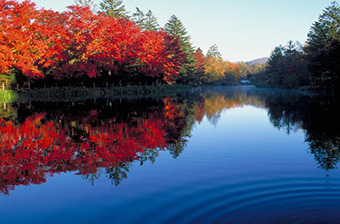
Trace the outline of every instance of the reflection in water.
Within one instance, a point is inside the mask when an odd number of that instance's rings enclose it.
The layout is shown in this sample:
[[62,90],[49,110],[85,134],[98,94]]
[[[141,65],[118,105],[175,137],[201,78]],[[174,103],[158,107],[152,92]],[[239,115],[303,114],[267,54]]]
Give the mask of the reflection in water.
[[[64,104],[56,104],[42,105],[38,103],[30,103],[30,106],[22,105],[18,108],[19,120],[0,119],[1,147],[0,159],[1,170],[0,191],[5,193],[19,185],[39,184],[46,181],[46,175],[69,171],[75,171],[84,178],[93,181],[99,176],[100,172],[99,168],[105,168],[105,175],[111,179],[113,184],[118,185],[127,175],[131,162],[137,160],[142,164],[147,161],[154,162],[160,151],[168,147],[176,158],[182,150],[183,134],[188,124],[185,120],[183,112],[178,105],[168,98],[164,98],[161,102],[150,102],[142,102],[138,104],[128,103],[108,103],[108,107],[102,106],[101,102],[72,105]],[[43,113],[40,108],[48,108]],[[113,104],[116,108],[111,108]]]
[[112,180],[112,185],[119,185],[128,175],[132,162],[139,162],[141,166],[148,161],[154,163],[162,150],[168,150],[174,158],[179,157],[191,135],[192,129],[195,123],[200,123],[205,116],[212,124],[217,124],[221,113],[227,109],[249,105],[267,109],[271,123],[279,129],[286,130],[288,134],[297,129],[303,129],[312,154],[323,169],[334,169],[340,157],[339,152],[340,134],[337,128],[339,109],[338,101],[334,98],[304,94],[289,91],[275,90],[264,90],[251,88],[239,89],[228,89],[203,89],[196,93],[188,94],[184,96],[168,97],[157,99],[124,100],[112,101],[108,99],[70,103],[60,102],[56,103],[34,102],[7,105],[0,110],[0,170],[0,190],[3,194],[7,194],[17,186],[44,183],[47,176],[52,176],[57,173],[74,171],[84,179],[89,180],[93,184],[100,176],[104,176]]
[[293,95],[281,95],[275,98],[271,97],[266,99],[266,107],[268,108],[270,119],[274,126],[278,128],[285,128],[288,133],[297,128],[305,129],[305,138],[309,145],[310,151],[315,157],[320,167],[327,170],[336,168],[337,163],[340,158],[339,152],[340,140],[340,133],[339,126],[340,122],[339,118],[340,106],[339,101],[337,97],[325,96]]

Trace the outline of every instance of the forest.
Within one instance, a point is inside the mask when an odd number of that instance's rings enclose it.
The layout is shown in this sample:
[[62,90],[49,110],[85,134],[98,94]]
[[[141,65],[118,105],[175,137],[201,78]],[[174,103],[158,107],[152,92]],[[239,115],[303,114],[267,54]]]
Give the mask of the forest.
[[98,6],[91,0],[77,0],[65,11],[61,12],[39,8],[31,1],[0,0],[0,83],[3,89],[40,88],[60,86],[75,87],[98,87],[155,85],[171,85],[175,84],[194,85],[214,84],[219,85],[233,85],[244,79],[249,79],[254,84],[260,86],[271,86],[289,88],[305,88],[333,92],[339,89],[340,53],[340,8],[338,3],[334,2],[322,12],[318,19],[311,27],[306,44],[290,41],[284,46],[275,47],[270,56],[268,63],[249,65],[244,62],[231,62],[223,60],[217,45],[212,45],[205,55],[199,47],[193,46],[190,36],[181,20],[173,14],[164,26],[159,25],[155,16],[151,10],[144,12],[138,8],[133,14],[127,12],[121,0],[103,0]]

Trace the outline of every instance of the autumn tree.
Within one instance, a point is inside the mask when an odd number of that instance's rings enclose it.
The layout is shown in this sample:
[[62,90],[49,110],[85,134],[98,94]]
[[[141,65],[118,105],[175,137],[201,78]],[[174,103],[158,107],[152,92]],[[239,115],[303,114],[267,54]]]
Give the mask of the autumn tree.
[[196,72],[195,74],[196,78],[196,82],[199,83],[204,75],[205,71],[205,57],[202,50],[199,47],[195,52],[193,56],[193,57],[195,61],[195,66]]
[[44,24],[40,24],[40,20],[43,10],[37,10],[35,4],[28,1],[25,1],[21,3],[14,1],[8,1],[0,0],[0,16],[1,20],[0,33],[0,42],[1,40],[0,49],[0,74],[2,75],[7,74],[7,76],[12,76],[9,74],[14,74],[18,77],[31,78],[35,79],[44,77],[44,74],[39,69],[39,63],[44,56],[51,43],[45,40],[50,30]]
[[205,64],[204,69],[205,67],[205,74],[203,80],[207,83],[214,82],[224,79],[226,70],[225,64],[223,60],[222,59],[210,56],[209,56],[205,58]]
[[[188,63],[189,56],[185,52],[183,45],[183,38],[158,29],[156,19],[151,11],[144,15],[142,27],[126,18],[120,1],[104,1],[101,5],[101,9],[107,11],[99,14],[93,12],[90,7],[91,1],[77,1],[75,5],[68,7],[67,11],[59,13],[51,10],[37,9],[35,4],[28,1],[21,2],[0,0],[0,24],[0,78],[7,81],[15,76],[19,84],[29,86],[33,81],[35,86],[60,84],[65,85],[88,83],[94,83],[97,79],[101,84],[106,83],[106,87],[110,83],[148,83],[156,81],[172,84],[182,74],[195,74],[192,72],[188,72],[191,64]],[[103,6],[112,6],[107,8]]]

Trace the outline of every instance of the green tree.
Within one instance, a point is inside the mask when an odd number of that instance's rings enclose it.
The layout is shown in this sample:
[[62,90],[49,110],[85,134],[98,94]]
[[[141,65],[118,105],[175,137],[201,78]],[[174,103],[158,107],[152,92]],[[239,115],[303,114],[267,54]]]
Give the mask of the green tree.
[[167,33],[179,39],[181,48],[186,54],[186,61],[182,66],[180,73],[179,80],[178,78],[177,82],[182,83],[190,83],[195,82],[196,78],[196,73],[195,64],[196,62],[193,56],[194,52],[194,49],[191,42],[191,38],[182,22],[179,19],[179,18],[174,15],[173,16],[172,15],[166,24],[165,24],[164,28]]
[[332,2],[331,5],[326,8],[319,17],[317,21],[312,25],[309,33],[308,34],[307,46],[305,47],[307,64],[311,78],[313,88],[321,89],[329,91],[340,92],[339,88],[340,86],[340,5],[336,2]]
[[312,51],[321,48],[331,41],[336,40],[340,41],[340,7],[338,3],[334,1],[331,5],[327,7],[319,17],[317,21],[312,25],[308,34],[307,45],[307,49]]
[[283,49],[285,57],[286,56],[290,56],[295,54],[298,53],[297,45],[291,40],[289,40],[287,44]]
[[167,33],[175,37],[177,37],[179,38],[182,50],[187,54],[193,54],[194,50],[192,46],[191,39],[191,38],[187,31],[185,27],[179,18],[174,15],[172,15],[166,24],[164,28]]
[[94,11],[96,11],[97,7],[97,3],[96,5],[95,2],[92,0],[76,0],[73,2],[77,5],[85,7],[89,7]]
[[100,12],[104,12],[105,14],[106,15],[112,17],[117,17],[126,18],[128,17],[127,12],[124,5],[122,5],[123,1],[121,0],[102,0],[104,1],[99,4],[100,8]]
[[268,66],[266,70],[267,76],[266,84],[277,86],[281,86],[287,88],[297,88],[297,87],[309,85],[309,78],[306,65],[304,58],[303,52],[299,51],[299,49],[295,43],[290,40],[285,47],[281,46],[276,47],[272,52],[268,61]]
[[268,76],[266,82],[271,85],[280,85],[282,84],[282,80],[281,73],[280,71],[283,65],[284,51],[284,49],[282,45],[279,46],[274,48],[274,49],[271,53],[268,62],[268,66],[266,72]]
[[149,10],[145,15],[144,12],[137,7],[136,6],[136,11],[132,16],[132,20],[144,30],[151,31],[155,31],[159,30],[159,24],[158,24],[156,16],[153,14],[151,10]]
[[131,19],[138,25],[141,27],[143,27],[145,22],[145,16],[144,12],[137,7],[136,8],[136,12],[134,13],[133,14]]
[[211,46],[208,50],[208,51],[206,55],[208,57],[213,57],[222,59],[222,56],[218,49],[218,46],[215,44]]

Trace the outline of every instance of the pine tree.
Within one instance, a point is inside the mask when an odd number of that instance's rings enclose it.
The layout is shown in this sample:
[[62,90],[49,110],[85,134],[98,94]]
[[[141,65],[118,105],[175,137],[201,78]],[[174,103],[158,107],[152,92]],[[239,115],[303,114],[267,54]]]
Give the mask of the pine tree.
[[340,7],[338,3],[337,2],[333,2],[332,1],[331,6],[327,7],[319,17],[317,21],[313,24],[308,35],[307,46],[308,44],[308,50],[315,50],[324,46],[331,41],[334,40],[340,41]]
[[283,48],[285,56],[290,56],[295,54],[299,52],[298,51],[295,43],[291,40],[287,43],[286,47]]
[[144,12],[137,7],[136,6],[136,11],[134,14],[133,12],[132,19],[137,25],[141,27],[144,26],[145,20],[145,16]]
[[179,38],[182,49],[185,53],[189,54],[193,54],[194,50],[190,41],[191,41],[191,38],[182,22],[179,19],[179,18],[174,15],[173,14],[165,25],[164,30],[171,35]]
[[218,49],[218,47],[215,43],[214,45],[210,47],[207,53],[208,58],[209,57],[213,57],[217,58],[222,59],[222,56]]
[[282,85],[282,81],[283,77],[282,76],[282,72],[284,65],[283,60],[284,62],[284,47],[281,45],[277,47],[271,52],[268,62],[268,66],[266,70],[267,74],[268,74],[267,81],[269,84],[274,85]]
[[180,83],[191,83],[195,82],[196,79],[195,74],[196,73],[195,64],[196,62],[193,56],[194,52],[194,49],[191,42],[191,38],[182,22],[179,19],[179,18],[174,15],[173,14],[165,25],[164,28],[167,33],[179,39],[180,44],[181,48],[186,54],[186,63],[183,63],[182,66],[179,79],[177,81]]
[[115,17],[125,18],[128,17],[127,14],[127,12],[124,5],[122,5],[123,1],[121,0],[102,0],[104,1],[99,4],[100,8],[100,12],[104,12],[106,16]]
[[329,91],[333,91],[340,92],[340,28],[340,5],[336,2],[332,2],[330,6],[325,9],[319,17],[317,21],[313,24],[308,34],[307,47],[305,48],[306,52],[306,58],[312,84],[313,87],[323,89]]
[[145,16],[146,16],[145,27],[146,30],[153,31],[151,30],[155,31],[159,30],[159,24],[158,24],[156,16],[153,14],[151,10],[149,10]]
[[133,14],[132,19],[136,24],[142,28],[142,30],[152,31],[156,31],[159,30],[159,25],[155,16],[150,9],[147,13],[148,14],[144,14],[144,12],[137,7],[136,8],[136,12]]
[[89,7],[93,10],[91,11],[96,11],[97,7],[97,6],[93,0],[76,0],[73,2],[77,5],[84,7]]

